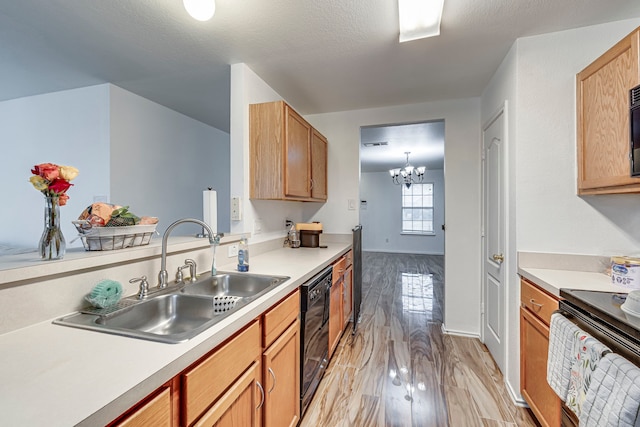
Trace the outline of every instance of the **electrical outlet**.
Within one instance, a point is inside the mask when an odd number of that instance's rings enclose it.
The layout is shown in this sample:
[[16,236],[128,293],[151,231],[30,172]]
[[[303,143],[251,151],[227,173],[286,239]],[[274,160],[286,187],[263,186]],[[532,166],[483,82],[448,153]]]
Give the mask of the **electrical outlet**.
[[238,244],[233,244],[228,246],[228,257],[233,257],[237,256],[238,252]]
[[258,218],[254,220],[254,234],[261,234],[262,230],[262,220]]
[[231,220],[239,221],[242,220],[242,210],[241,199],[238,197],[233,197],[231,201]]

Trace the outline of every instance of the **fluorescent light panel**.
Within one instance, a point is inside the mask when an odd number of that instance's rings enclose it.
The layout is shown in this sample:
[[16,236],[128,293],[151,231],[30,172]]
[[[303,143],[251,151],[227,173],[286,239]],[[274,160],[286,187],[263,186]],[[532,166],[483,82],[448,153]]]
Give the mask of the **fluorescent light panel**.
[[403,42],[440,35],[440,25],[442,14],[444,0],[398,0],[400,31],[399,42]]

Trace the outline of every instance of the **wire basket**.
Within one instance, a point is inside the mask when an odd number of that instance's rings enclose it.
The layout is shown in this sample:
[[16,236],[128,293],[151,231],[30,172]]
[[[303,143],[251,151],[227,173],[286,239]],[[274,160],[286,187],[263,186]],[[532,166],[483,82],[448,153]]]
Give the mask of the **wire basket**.
[[85,250],[90,251],[105,251],[121,249],[138,246],[148,245],[153,235],[156,231],[156,224],[113,227],[93,227],[88,221],[82,220],[72,221],[78,232],[78,237],[81,238]]

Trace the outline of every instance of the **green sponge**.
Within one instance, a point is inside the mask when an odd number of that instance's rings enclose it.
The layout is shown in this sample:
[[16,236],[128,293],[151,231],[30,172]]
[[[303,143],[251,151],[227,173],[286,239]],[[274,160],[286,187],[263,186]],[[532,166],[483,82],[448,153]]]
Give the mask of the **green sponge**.
[[115,304],[119,301],[122,295],[122,285],[116,281],[107,279],[98,282],[92,290],[90,294],[85,297],[85,298],[92,306],[100,308],[105,308]]

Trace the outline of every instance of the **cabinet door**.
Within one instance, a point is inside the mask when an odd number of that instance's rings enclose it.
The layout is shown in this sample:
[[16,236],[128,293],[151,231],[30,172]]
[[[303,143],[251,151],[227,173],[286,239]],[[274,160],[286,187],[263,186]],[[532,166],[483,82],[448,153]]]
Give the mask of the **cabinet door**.
[[342,327],[342,311],[343,295],[342,291],[344,279],[341,275],[339,280],[333,283],[330,292],[330,305],[329,328],[329,357],[332,356],[339,342],[343,328]]
[[205,427],[214,426],[218,427],[257,426],[261,426],[261,412],[264,401],[264,392],[260,383],[260,364],[257,360],[251,366],[229,389],[194,425],[194,427]]
[[160,426],[171,427],[172,423],[171,410],[171,405],[170,388],[166,387],[147,403],[135,411],[124,420],[116,425],[120,427],[155,426],[162,427]]
[[629,104],[629,90],[640,83],[638,64],[638,30],[617,44],[577,75],[577,126],[578,194],[598,194],[640,191],[640,179],[630,177]]
[[250,367],[255,360],[260,358],[261,350],[261,330],[259,321],[255,321],[251,325],[228,342],[217,349],[209,356],[182,375],[182,385],[181,396],[183,409],[182,414],[183,425],[190,425],[223,394],[226,389]]
[[265,427],[296,427],[300,418],[300,323],[297,319],[263,354],[265,392],[264,423]]
[[521,393],[542,426],[556,427],[560,426],[561,412],[561,402],[559,398],[546,382],[547,363],[549,340],[549,328],[539,319],[524,308],[520,308],[521,367]]
[[343,283],[343,292],[342,315],[343,321],[342,330],[346,327],[349,322],[352,311],[352,267],[348,267],[345,273]]
[[327,200],[327,139],[314,129],[312,129],[311,144],[311,197],[315,199]]
[[288,106],[286,107],[285,142],[285,196],[294,197],[310,197],[310,172],[311,167],[310,160],[310,148],[311,126],[300,116]]

